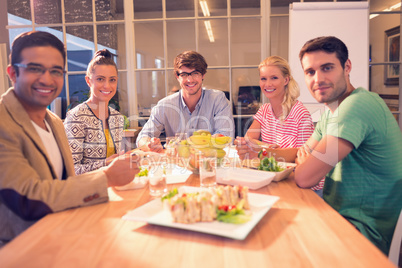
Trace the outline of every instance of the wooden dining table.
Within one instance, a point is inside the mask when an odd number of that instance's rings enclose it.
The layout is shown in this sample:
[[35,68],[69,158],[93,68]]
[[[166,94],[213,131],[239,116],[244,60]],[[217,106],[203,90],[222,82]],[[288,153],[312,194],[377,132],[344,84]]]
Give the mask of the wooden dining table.
[[[111,267],[115,268],[126,267],[225,267],[229,268],[240,267],[365,267],[395,267],[384,254],[380,251],[354,227],[311,190],[299,188],[291,177],[279,182],[273,182],[259,189],[249,192],[276,196],[280,198],[251,231],[244,240],[239,240],[203,233],[149,224],[145,222],[123,220],[122,215],[153,200],[147,187],[132,190],[120,191],[109,187],[109,202],[87,207],[81,207],[47,215],[0,250],[0,267],[74,267]],[[199,186],[199,175],[191,174],[185,183],[167,185],[170,189],[181,186]]]

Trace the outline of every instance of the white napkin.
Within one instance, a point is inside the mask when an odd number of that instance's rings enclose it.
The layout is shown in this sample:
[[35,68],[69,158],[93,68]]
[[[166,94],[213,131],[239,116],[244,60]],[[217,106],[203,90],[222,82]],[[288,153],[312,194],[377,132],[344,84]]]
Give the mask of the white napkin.
[[137,189],[142,188],[146,186],[148,182],[148,177],[146,177],[142,176],[144,177],[135,177],[133,181],[123,186],[116,186],[115,189],[118,190],[126,190]]
[[[166,177],[166,183],[169,184],[184,183],[189,177],[192,173],[192,172],[182,167],[175,165],[172,169],[172,170],[171,174],[167,174]],[[135,177],[135,179],[131,182],[123,186],[116,186],[115,189],[118,190],[129,190],[142,188],[146,186],[148,182],[148,177]]]
[[192,173],[191,171],[183,167],[182,167],[175,165],[174,166],[172,169],[171,174],[167,174],[166,177],[167,184],[173,184],[180,183],[184,183]]

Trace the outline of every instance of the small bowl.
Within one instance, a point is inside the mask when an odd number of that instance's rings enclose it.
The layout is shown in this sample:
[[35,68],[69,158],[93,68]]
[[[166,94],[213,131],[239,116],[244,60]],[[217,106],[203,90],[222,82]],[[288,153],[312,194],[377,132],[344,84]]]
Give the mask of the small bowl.
[[297,165],[298,164],[293,163],[283,162],[278,162],[279,165],[283,168],[285,168],[285,170],[278,172],[272,172],[276,174],[273,180],[277,182],[287,178],[291,173]]

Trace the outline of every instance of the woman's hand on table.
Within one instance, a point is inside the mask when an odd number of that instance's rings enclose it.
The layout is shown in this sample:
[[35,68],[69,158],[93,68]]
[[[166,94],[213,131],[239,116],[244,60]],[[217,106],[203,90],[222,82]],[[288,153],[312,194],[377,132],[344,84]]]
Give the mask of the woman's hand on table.
[[243,137],[238,137],[234,140],[234,144],[240,159],[242,160],[247,159],[252,159],[258,157],[258,153],[261,149],[261,148],[254,140],[245,138]]

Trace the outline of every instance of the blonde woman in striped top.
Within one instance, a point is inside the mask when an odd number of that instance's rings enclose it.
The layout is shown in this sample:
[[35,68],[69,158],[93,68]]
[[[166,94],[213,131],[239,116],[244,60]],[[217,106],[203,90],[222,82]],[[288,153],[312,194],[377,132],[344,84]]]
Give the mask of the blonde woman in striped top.
[[[278,56],[271,56],[262,61],[259,66],[260,82],[260,88],[264,95],[269,99],[269,103],[263,104],[254,116],[254,120],[247,132],[244,138],[238,136],[235,142],[236,148],[241,159],[253,158],[258,157],[258,153],[262,150],[262,157],[275,157],[277,161],[294,162],[295,160],[298,148],[306,142],[313,132],[314,127],[310,113],[298,99],[300,93],[298,85],[291,75],[290,67],[286,60]],[[313,189],[322,188],[322,185]]]

